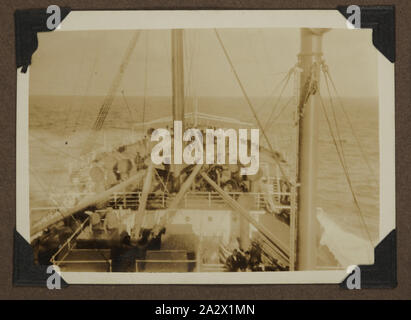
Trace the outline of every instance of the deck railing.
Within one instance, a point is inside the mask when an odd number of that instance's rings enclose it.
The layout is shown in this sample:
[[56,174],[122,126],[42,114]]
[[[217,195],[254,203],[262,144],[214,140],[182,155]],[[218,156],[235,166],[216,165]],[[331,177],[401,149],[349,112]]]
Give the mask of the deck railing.
[[[181,208],[207,208],[211,209],[213,208],[217,209],[223,207],[228,207],[222,197],[216,192],[199,192],[189,192],[185,194],[181,203]],[[113,194],[112,200],[110,201],[110,205],[115,206],[120,206],[133,208],[133,207],[137,208],[139,204],[139,200],[141,196],[141,192],[123,192]],[[233,198],[237,200],[242,195],[246,195],[253,198],[251,210],[264,210],[266,206],[266,197],[272,197],[275,195],[289,196],[289,193],[270,193],[272,194],[255,193],[229,192],[228,194]],[[148,197],[148,202],[149,206],[157,208],[167,208],[170,203],[174,200],[175,196],[174,194],[162,193],[156,194],[151,192]],[[274,207],[281,209],[289,209],[291,205],[285,204],[285,205],[274,202]]]
[[73,233],[64,243],[51,258],[50,260],[52,264],[58,265],[61,260],[62,262],[69,253],[75,246],[75,241],[78,236],[84,229],[87,225],[89,220],[88,216],[82,223]]
[[[185,194],[181,203],[181,208],[193,209],[193,208],[216,209],[228,208],[223,198],[216,192],[206,192],[192,191]],[[266,207],[266,203],[267,199],[282,196],[290,196],[290,193],[284,192],[260,193],[246,192],[248,193],[238,192],[229,192],[228,194],[235,199],[239,199],[241,195],[246,195],[253,198],[253,202],[250,210],[264,210]],[[137,209],[138,207],[141,196],[141,192],[118,192],[113,194],[109,203],[110,206]],[[175,197],[175,194],[163,193],[150,193],[148,197],[148,207],[155,209],[166,209]],[[63,209],[71,207],[62,207],[47,206],[43,207],[34,207],[30,209],[33,211],[41,211]],[[278,209],[290,209],[290,204],[282,204],[277,201],[273,201],[274,207]],[[74,192],[73,196],[83,197],[90,194],[75,194]]]

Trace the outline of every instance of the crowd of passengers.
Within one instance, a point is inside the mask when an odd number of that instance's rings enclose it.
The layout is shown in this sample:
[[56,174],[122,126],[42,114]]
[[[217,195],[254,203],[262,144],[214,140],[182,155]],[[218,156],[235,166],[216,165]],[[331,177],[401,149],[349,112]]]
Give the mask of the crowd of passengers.
[[263,252],[261,244],[257,241],[253,240],[250,245],[248,249],[244,251],[239,248],[234,249],[225,261],[225,267],[227,271],[234,272],[246,272],[269,271],[282,271],[287,270],[287,267],[282,265],[277,262],[273,262],[268,264],[263,262]]

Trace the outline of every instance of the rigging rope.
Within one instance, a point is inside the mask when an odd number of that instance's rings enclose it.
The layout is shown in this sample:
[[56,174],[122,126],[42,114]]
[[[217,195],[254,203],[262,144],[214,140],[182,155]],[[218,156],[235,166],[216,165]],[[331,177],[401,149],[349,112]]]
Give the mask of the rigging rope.
[[[376,175],[374,170],[369,161],[365,151],[362,145],[358,136],[355,131],[351,120],[345,108],[341,98],[329,71],[329,67],[324,62],[322,70],[325,76],[326,80],[329,79],[339,102],[340,107],[344,114],[350,127],[352,133],[360,150],[363,159],[371,174],[373,178],[374,183],[377,183]],[[331,98],[331,93],[330,96]]]
[[[29,137],[34,139],[40,143],[40,146],[48,151],[53,151],[59,155],[65,160],[68,158],[66,157],[70,157],[76,161],[81,160],[78,158],[76,158],[70,154],[60,150],[60,149],[49,144],[42,140],[43,139],[38,138],[32,134]],[[49,184],[52,186],[53,186],[57,177],[58,176],[54,175],[53,174],[52,179]],[[59,167],[55,164],[54,167],[55,168]]]
[[[44,185],[41,180],[37,175],[32,168],[29,168],[29,171],[33,176],[42,190],[48,195],[52,203],[53,202],[58,208],[62,207],[62,206],[56,199],[51,196],[50,195],[50,190],[47,190],[47,189]],[[55,211],[60,215],[61,215],[64,220],[65,216],[61,213],[62,212],[58,209]],[[78,225],[79,221],[73,216],[75,215],[71,214],[71,217]]]
[[288,79],[289,73],[291,70],[291,69],[289,70],[284,72],[280,72],[272,74],[273,75],[281,75],[285,74],[283,78],[275,85],[273,89],[264,101],[260,106],[259,108],[263,108],[272,98],[275,93],[282,84]]
[[348,166],[344,151],[344,149],[342,139],[342,135],[341,135],[337,119],[337,114],[336,116],[335,108],[333,102],[329,85],[327,78],[325,78],[325,81],[327,90],[329,97],[329,101],[335,126],[337,136],[341,152],[342,158],[344,162],[345,167],[348,168]]
[[[42,190],[44,192],[48,195],[49,195],[51,190],[51,186],[50,185],[47,189],[46,187],[38,176],[36,172],[31,168],[29,168],[29,172],[33,175],[34,179],[35,179]],[[49,197],[51,198],[47,200],[51,200],[55,205],[60,207],[62,205],[56,201],[53,197]]]
[[333,140],[334,145],[335,145],[338,157],[343,168],[344,173],[351,193],[355,204],[358,210],[359,218],[368,239],[373,249],[374,245],[371,235],[369,231],[358,200],[356,195],[354,191],[353,185],[350,177],[348,169],[345,165],[345,162],[338,148],[338,146],[332,127],[330,120],[328,116],[322,96],[318,93],[323,111],[327,122],[330,134]]
[[145,116],[146,104],[146,100],[148,79],[148,51],[149,41],[148,32],[150,31],[146,31],[145,44],[145,60],[144,79],[144,90],[143,107],[142,118],[142,122],[143,138],[145,135]]
[[75,160],[80,160],[80,157],[76,157],[59,149],[58,148],[47,143],[41,139],[37,137],[36,137],[32,134],[30,134],[30,138],[32,138],[36,140],[45,146],[46,146],[52,149],[57,153],[59,153],[63,156],[65,157],[69,157]]
[[[69,126],[68,123],[70,118],[72,118],[73,112],[72,113],[73,105],[77,100],[78,99],[77,92],[80,91],[81,86],[81,82],[80,81],[76,81],[74,88],[74,96],[75,97],[71,96],[71,101],[66,117],[65,122],[64,120],[63,136],[66,140],[68,135],[67,132]],[[83,70],[85,61],[87,60],[85,58],[86,46],[83,46],[83,53],[81,57],[81,62],[79,65],[78,63],[79,69],[77,73],[78,75],[82,69]],[[91,80],[93,74],[91,74],[86,88],[86,92],[87,92],[89,83]],[[95,60],[92,67],[94,71],[95,64]],[[96,57],[97,55],[99,50],[96,50]],[[77,122],[76,118],[75,121],[74,126]],[[83,108],[80,109],[83,110]]]
[[266,127],[266,129],[267,131],[271,129],[271,128],[280,117],[283,112],[294,98],[295,97],[291,96],[284,105],[283,107],[274,119],[268,123],[268,127]]
[[[91,69],[91,73],[89,78],[87,82],[86,88],[83,95],[82,100],[82,102],[80,112],[78,112],[78,116],[76,118],[74,123],[75,127],[73,132],[76,132],[81,119],[83,119],[84,115],[83,114],[87,109],[85,106],[86,101],[85,96],[88,96],[88,93],[90,89],[95,74],[97,74],[96,69],[98,62],[101,57],[99,54],[101,51],[101,47],[102,45],[100,44],[96,51],[94,58],[93,64]],[[104,35],[102,39],[106,39],[106,35]],[[102,40],[100,43],[104,43]]]
[[116,75],[114,80],[111,85],[97,116],[93,126],[93,130],[97,131],[101,129],[115,97],[115,94],[122,79],[125,71],[127,67],[131,56],[133,52],[139,37],[140,32],[136,31],[138,32],[134,33],[127,48],[125,52],[121,63],[120,64],[119,69]]
[[[284,84],[276,101],[273,106],[272,111],[267,121],[265,126],[266,130],[268,130],[267,127],[272,127],[270,126],[269,126],[271,119],[275,112],[282,97],[283,92],[284,92],[291,77],[295,69],[294,67],[288,71],[286,75],[283,79],[275,88],[273,92],[274,93],[281,84],[281,83],[285,83]],[[264,107],[265,103],[262,105],[262,109]]]
[[121,92],[124,102],[129,113],[130,117],[131,120],[134,121],[133,119],[133,115],[127,101],[125,96],[124,94],[124,90],[121,90]]
[[288,72],[289,74],[290,70],[288,71],[275,73],[275,74],[272,75],[276,75],[285,74],[285,76],[275,85],[273,89],[269,94],[264,101],[258,108],[258,109],[262,109],[258,112],[259,117],[264,111],[264,107],[268,104],[267,103],[271,101],[275,93],[282,84],[286,81],[288,77]]
[[167,189],[166,185],[161,177],[158,172],[157,169],[154,169],[155,174],[162,185],[164,189],[164,193],[168,193],[168,187]]
[[256,113],[251,101],[248,96],[244,87],[237,73],[235,68],[225,47],[216,28],[214,30],[216,35],[219,43],[220,44],[227,59],[232,70],[245,98],[250,109],[256,121],[258,126],[261,130],[266,141],[269,147],[272,157],[277,164],[280,170],[283,177],[287,182],[291,184],[290,180],[287,176],[280,162],[275,155],[274,150],[266,133]]

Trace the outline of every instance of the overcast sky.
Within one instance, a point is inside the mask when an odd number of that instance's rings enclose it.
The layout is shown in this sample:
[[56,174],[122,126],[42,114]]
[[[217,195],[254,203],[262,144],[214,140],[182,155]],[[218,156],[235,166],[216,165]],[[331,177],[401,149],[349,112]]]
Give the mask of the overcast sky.
[[[134,31],[71,31],[39,33],[39,47],[33,56],[30,71],[30,95],[105,95],[109,89]],[[300,29],[223,29],[219,32],[236,68],[249,96],[267,96],[290,68],[296,63],[300,42]],[[349,97],[369,97],[377,95],[377,58],[376,51],[372,44],[370,30],[352,30],[334,29],[324,35],[323,46],[325,59],[342,96]],[[186,89],[188,93],[200,96],[243,96],[212,29],[203,30],[186,30],[184,34],[185,70]],[[145,79],[147,67],[147,96],[165,96],[171,94],[171,75],[170,30],[146,30],[140,32],[139,38],[119,90],[124,90],[125,95],[144,95]],[[292,85],[285,94],[292,95]]]

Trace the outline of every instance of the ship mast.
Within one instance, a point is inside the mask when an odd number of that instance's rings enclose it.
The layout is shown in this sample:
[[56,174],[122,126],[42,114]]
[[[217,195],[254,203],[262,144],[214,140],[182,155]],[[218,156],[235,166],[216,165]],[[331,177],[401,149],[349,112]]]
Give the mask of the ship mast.
[[173,125],[175,121],[182,121],[182,128],[184,133],[184,71],[183,34],[183,29],[171,29],[171,40],[172,62],[172,107]]
[[297,180],[300,184],[299,197],[299,201],[298,205],[299,209],[297,224],[298,228],[297,243],[297,270],[315,270],[317,262],[317,250],[318,242],[317,238],[318,230],[316,216],[317,176],[318,162],[318,132],[319,90],[319,79],[322,56],[322,36],[329,29],[315,29],[301,28],[301,51],[299,55],[299,66],[302,70],[300,80],[300,86],[298,110],[300,119],[299,124],[299,143],[298,152],[299,158],[297,176]]

